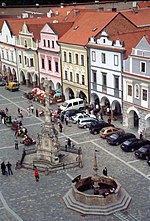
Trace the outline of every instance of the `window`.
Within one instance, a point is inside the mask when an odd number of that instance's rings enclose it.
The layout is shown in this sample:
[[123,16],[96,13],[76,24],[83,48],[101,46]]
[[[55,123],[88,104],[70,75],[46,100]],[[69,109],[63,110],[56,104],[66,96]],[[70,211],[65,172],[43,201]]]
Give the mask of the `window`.
[[114,78],[114,88],[117,90],[119,90],[119,78],[120,77],[116,76]]
[[46,41],[47,40],[43,39],[43,46],[46,47]]
[[96,55],[95,51],[92,51],[92,61],[94,61],[95,63],[96,59]]
[[67,60],[66,52],[64,52],[64,62],[68,61]]
[[145,101],[147,101],[147,91],[148,90],[144,89],[142,91],[142,99]]
[[77,66],[78,64],[78,54],[75,54],[75,59]]
[[78,84],[79,82],[79,74],[76,74],[76,80]]
[[11,52],[11,59],[13,62],[13,52]]
[[2,58],[4,58],[4,51],[2,49]]
[[83,100],[78,102],[80,103],[78,104],[83,104]]
[[51,60],[48,60],[48,66],[50,72],[51,70]]
[[56,60],[55,65],[55,71],[58,72],[59,72],[58,67],[58,62]]
[[34,62],[32,57],[30,60],[30,66],[33,67],[34,67]]
[[82,77],[82,85],[85,85],[85,78],[83,74]]
[[71,71],[70,73],[70,80],[72,83],[73,79],[73,75]]
[[45,69],[45,65],[44,58],[42,58],[42,69]]
[[73,102],[73,106],[78,105],[78,102]]
[[106,57],[105,53],[102,53],[101,55],[101,59],[102,63],[104,63],[105,65],[106,61]]
[[128,85],[128,96],[132,96],[132,85]]
[[19,63],[22,63],[21,55],[19,55]]
[[67,72],[66,70],[65,72],[65,80],[67,80],[68,79]]
[[52,48],[54,48],[54,41],[52,41]]
[[97,75],[96,71],[92,71],[93,75],[93,83],[96,83],[97,81]]
[[28,57],[24,56],[24,62],[26,66],[27,64],[27,58]]
[[6,54],[7,56],[7,60],[9,60],[9,55],[7,50]]
[[140,71],[145,73],[146,71],[146,63],[144,62],[139,63],[141,64]]
[[107,80],[106,76],[107,74],[106,73],[102,73],[102,86],[106,87],[107,85]]
[[50,49],[50,40],[48,40],[48,46]]
[[139,98],[139,85],[137,83],[135,86],[135,97],[138,98]]
[[72,57],[70,52],[69,55],[69,63],[72,63]]
[[27,47],[27,41],[25,39],[24,43],[24,47]]
[[118,66],[118,55],[114,55],[114,65],[117,66]]
[[81,65],[84,66],[84,55],[81,55]]

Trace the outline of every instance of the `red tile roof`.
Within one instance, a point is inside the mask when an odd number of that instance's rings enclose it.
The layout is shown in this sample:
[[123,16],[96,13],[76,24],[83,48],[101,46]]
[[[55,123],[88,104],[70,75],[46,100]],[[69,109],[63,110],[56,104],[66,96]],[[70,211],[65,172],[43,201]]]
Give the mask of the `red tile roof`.
[[63,23],[53,23],[49,24],[55,32],[57,34],[58,34],[59,39],[61,36],[62,36],[72,27],[73,23],[74,22],[67,22]]
[[119,39],[122,43],[123,41],[125,45],[126,53],[125,58],[127,58],[127,56],[131,54],[132,50],[132,48],[135,48],[136,46],[142,38],[144,35],[147,39],[148,41],[150,38],[150,30],[141,31],[137,30],[137,32],[133,32],[129,33],[119,34],[110,36],[111,41],[112,40],[116,40]]
[[82,14],[75,20],[74,24],[69,31],[60,38],[59,42],[61,42],[71,44],[86,45],[90,36],[96,36],[112,19],[119,13],[113,12],[87,12]]
[[150,26],[150,9],[146,8],[148,9],[141,9],[137,10],[137,12],[136,14],[133,10],[125,11],[120,12],[129,20],[138,27],[143,26]]
[[143,8],[150,7],[150,2],[143,1],[145,2],[139,2],[137,3],[139,7],[139,8]]

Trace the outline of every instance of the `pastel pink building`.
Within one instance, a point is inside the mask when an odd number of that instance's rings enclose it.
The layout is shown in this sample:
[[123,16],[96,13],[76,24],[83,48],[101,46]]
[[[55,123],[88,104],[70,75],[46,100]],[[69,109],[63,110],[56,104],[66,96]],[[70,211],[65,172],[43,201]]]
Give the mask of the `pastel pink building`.
[[49,84],[50,88],[54,90],[57,89],[61,88],[62,84],[61,77],[61,67],[60,56],[61,58],[60,48],[57,42],[60,37],[69,30],[69,29],[72,25],[72,23],[51,23],[53,24],[46,23],[40,33],[40,40],[38,52],[39,60],[40,83],[43,84],[44,79],[46,78],[49,80]]

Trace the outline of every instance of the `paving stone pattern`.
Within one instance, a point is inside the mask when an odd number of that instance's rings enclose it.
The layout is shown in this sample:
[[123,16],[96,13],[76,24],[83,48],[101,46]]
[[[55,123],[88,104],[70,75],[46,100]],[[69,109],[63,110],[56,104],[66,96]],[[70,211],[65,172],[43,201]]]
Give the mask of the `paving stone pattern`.
[[[34,178],[33,171],[24,169],[16,170],[14,168],[16,161],[21,158],[23,146],[19,144],[19,150],[14,150],[14,131],[4,125],[0,124],[0,161],[5,160],[5,162],[10,161],[13,165],[14,176],[2,176],[0,173],[0,191],[7,204],[5,206],[3,199],[0,197],[0,221],[53,221],[58,220],[83,221],[116,221],[120,220],[133,221],[146,221],[150,220],[149,206],[150,198],[150,168],[145,161],[140,161],[135,158],[133,153],[126,153],[121,150],[119,146],[113,147],[108,145],[105,140],[99,138],[99,135],[91,135],[87,129],[80,129],[76,127],[78,125],[64,126],[63,131],[60,135],[60,141],[63,146],[65,143],[65,137],[69,136],[73,141],[77,147],[81,146],[83,153],[83,168],[81,169],[77,168],[56,172],[46,176],[44,174],[40,174],[40,181],[36,182]],[[128,192],[132,198],[132,200],[127,210],[110,216],[84,216],[66,208],[62,198],[71,186],[71,177],[74,177],[80,174],[83,176],[87,176],[92,175],[93,160],[94,150],[97,149],[98,171],[99,175],[102,175],[102,169],[106,166],[108,170],[108,175],[115,177]],[[20,106],[23,110],[24,118],[22,122],[27,127],[29,134],[35,139],[38,132],[40,132],[42,123],[45,118],[36,118],[35,115],[28,116],[27,109],[29,102],[22,96],[24,92],[31,90],[24,87],[23,86],[19,92],[10,92],[1,87],[0,90],[0,109],[4,109],[8,107],[10,115],[14,118],[17,116],[17,110]],[[34,106],[43,109],[42,105],[34,102]],[[122,127],[119,121],[112,122],[117,126]],[[58,105],[53,105],[52,108],[56,109]]]

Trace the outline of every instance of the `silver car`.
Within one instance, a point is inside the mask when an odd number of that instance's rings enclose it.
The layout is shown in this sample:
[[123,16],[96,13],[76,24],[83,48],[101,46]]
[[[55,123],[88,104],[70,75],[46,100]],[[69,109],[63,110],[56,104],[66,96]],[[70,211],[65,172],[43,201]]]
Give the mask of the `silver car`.
[[94,123],[99,121],[98,120],[98,119],[90,117],[86,117],[86,118],[79,119],[78,122],[78,127],[81,128],[87,128],[91,125],[90,124],[94,122]]

